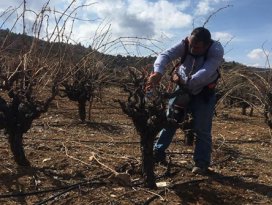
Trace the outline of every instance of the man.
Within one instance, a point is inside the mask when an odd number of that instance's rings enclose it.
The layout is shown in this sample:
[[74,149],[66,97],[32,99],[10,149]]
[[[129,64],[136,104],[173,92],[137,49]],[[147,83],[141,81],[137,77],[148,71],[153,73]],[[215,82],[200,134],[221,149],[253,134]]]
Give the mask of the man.
[[[179,68],[179,72],[176,72],[172,77],[172,81],[180,85],[187,87],[190,93],[191,98],[187,106],[193,118],[192,126],[196,137],[194,154],[193,158],[195,165],[192,170],[193,173],[199,174],[203,174],[207,171],[211,161],[212,143],[211,131],[212,129],[212,122],[216,100],[213,85],[219,77],[218,69],[223,60],[224,51],[222,45],[217,41],[212,41],[210,31],[203,27],[198,27],[193,30],[191,34],[187,39],[187,46],[185,40],[161,53],[157,58],[154,64],[154,71],[147,81],[147,89],[151,88],[158,84],[164,72],[166,65],[173,60],[184,57],[182,64]],[[154,146],[155,160],[158,161],[165,161],[165,151],[169,146],[176,131],[177,127],[168,127],[161,130],[158,140]],[[173,99],[170,99],[168,112],[173,106]],[[185,73],[185,76],[182,76],[178,73]]]

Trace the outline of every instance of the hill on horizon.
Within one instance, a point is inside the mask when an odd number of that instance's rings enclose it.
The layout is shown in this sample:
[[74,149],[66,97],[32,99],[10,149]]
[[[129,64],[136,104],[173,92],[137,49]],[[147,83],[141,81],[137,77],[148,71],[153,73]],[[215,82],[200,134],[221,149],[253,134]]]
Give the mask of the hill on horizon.
[[[131,67],[142,68],[152,65],[157,57],[151,56],[142,57],[126,55],[126,56],[120,54],[114,55],[102,53],[92,49],[90,45],[88,48],[80,44],[75,44],[59,42],[51,42],[45,41],[41,39],[36,39],[31,36],[10,32],[7,28],[6,30],[0,29],[0,38],[1,52],[6,52],[10,54],[21,55],[30,50],[30,49],[34,41],[35,45],[35,52],[39,54],[47,54],[47,57],[55,57],[62,54],[64,50],[69,61],[77,62],[89,53],[93,52],[100,57],[98,58],[103,60],[110,69],[123,68]],[[238,62],[232,61],[224,61],[222,68],[225,70],[229,70],[238,68],[242,69],[246,68],[256,72],[261,71],[266,71],[267,69],[249,66],[244,65]]]

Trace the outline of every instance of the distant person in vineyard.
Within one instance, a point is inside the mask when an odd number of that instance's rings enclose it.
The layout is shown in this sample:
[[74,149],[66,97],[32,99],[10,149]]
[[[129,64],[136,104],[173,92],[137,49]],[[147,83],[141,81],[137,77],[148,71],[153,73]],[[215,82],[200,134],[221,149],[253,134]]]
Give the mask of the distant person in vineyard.
[[[197,27],[191,33],[191,35],[177,44],[161,53],[157,58],[154,64],[154,71],[148,79],[146,90],[150,90],[159,83],[165,71],[165,68],[171,61],[179,59],[180,63],[173,72],[172,77],[172,82],[176,83],[179,87],[185,87],[190,98],[185,107],[180,105],[176,105],[175,102],[179,95],[169,100],[167,115],[175,114],[174,118],[178,122],[182,122],[184,115],[177,114],[180,109],[186,110],[186,113],[190,113],[192,116],[192,126],[195,137],[195,145],[193,159],[195,163],[192,172],[196,174],[205,174],[208,170],[211,161],[212,143],[212,138],[211,133],[212,127],[212,123],[216,101],[215,92],[215,86],[219,76],[219,67],[223,60],[224,50],[220,42],[212,40],[209,30],[203,27]],[[177,128],[173,126],[161,129],[159,137],[154,147],[154,156],[156,162],[166,162],[166,157],[165,150],[169,147]]]

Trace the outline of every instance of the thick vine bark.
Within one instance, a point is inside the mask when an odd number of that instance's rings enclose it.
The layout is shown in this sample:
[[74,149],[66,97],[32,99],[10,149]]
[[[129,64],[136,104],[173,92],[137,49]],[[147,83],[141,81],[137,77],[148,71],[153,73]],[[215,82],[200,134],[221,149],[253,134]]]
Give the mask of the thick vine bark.
[[76,83],[78,82],[72,83],[74,84],[63,83],[63,85],[65,88],[66,89],[62,91],[66,94],[62,95],[60,94],[61,97],[66,97],[66,96],[72,101],[74,101],[78,103],[78,111],[79,117],[82,122],[85,122],[86,118],[86,102],[93,98],[94,92],[91,88],[92,87],[88,86],[84,85],[90,82],[85,81],[87,82]]
[[156,136],[162,128],[163,124],[167,121],[165,113],[163,108],[157,110],[157,115],[151,115],[151,109],[147,110],[144,106],[140,112],[140,110],[136,111],[131,104],[127,104],[119,101],[123,111],[125,113],[131,118],[136,129],[138,134],[140,135],[140,142],[142,158],[142,173],[144,178],[145,186],[149,188],[156,188],[154,169],[153,147],[155,138]]
[[86,118],[86,104],[87,100],[85,99],[82,99],[78,100],[78,108],[80,120],[83,122],[85,122]]
[[55,87],[52,91],[52,96],[43,102],[35,101],[30,98],[21,95],[12,91],[9,92],[9,96],[12,100],[7,104],[6,100],[0,97],[0,129],[4,129],[4,133],[8,136],[8,141],[16,163],[21,166],[30,166],[30,162],[28,161],[24,151],[23,140],[23,136],[31,127],[33,120],[38,118],[41,114],[47,111],[50,103],[54,99],[55,93]]
[[145,186],[149,188],[156,188],[155,176],[154,171],[153,147],[155,138],[161,129],[169,124],[167,120],[166,115],[165,102],[160,93],[153,99],[148,102],[145,95],[145,91],[144,86],[145,78],[144,74],[138,78],[134,72],[130,72],[132,78],[132,83],[131,87],[125,86],[125,91],[129,93],[128,101],[118,101],[121,107],[123,112],[131,118],[136,129],[140,137],[142,160],[142,173],[144,178]]
[[155,137],[153,136],[148,135],[145,135],[141,136],[141,144],[142,162],[142,171],[144,178],[146,186],[150,188],[156,188],[154,169],[153,147]]
[[27,160],[24,149],[23,142],[23,133],[20,131],[17,130],[13,131],[8,131],[8,139],[10,146],[10,148],[13,154],[15,162],[19,165],[22,166],[30,166],[30,162]]

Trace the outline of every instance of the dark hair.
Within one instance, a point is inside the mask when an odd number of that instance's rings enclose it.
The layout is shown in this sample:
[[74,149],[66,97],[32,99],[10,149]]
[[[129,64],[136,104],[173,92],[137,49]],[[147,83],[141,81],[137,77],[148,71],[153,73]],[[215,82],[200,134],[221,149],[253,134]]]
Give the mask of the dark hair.
[[191,36],[193,36],[194,40],[198,42],[204,42],[205,45],[206,43],[206,45],[210,43],[211,41],[211,35],[209,30],[203,27],[199,27],[195,28],[191,33]]

